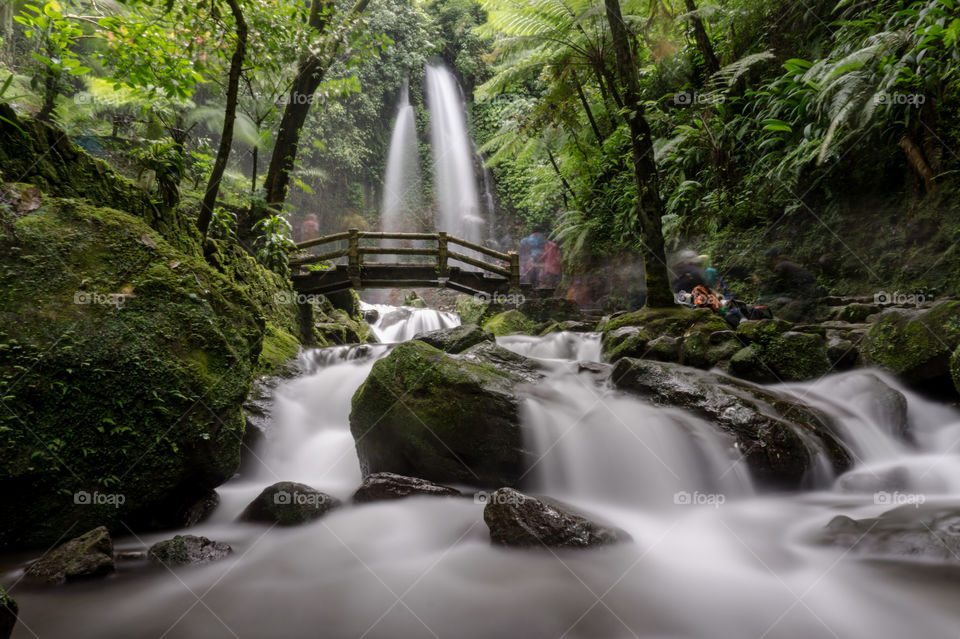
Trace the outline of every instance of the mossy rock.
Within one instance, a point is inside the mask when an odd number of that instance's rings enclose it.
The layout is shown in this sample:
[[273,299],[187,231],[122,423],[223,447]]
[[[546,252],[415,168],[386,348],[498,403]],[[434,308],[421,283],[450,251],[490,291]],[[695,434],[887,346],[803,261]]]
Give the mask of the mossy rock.
[[445,352],[452,354],[460,353],[482,342],[494,342],[495,338],[493,334],[480,328],[476,325],[463,325],[455,327],[448,328],[417,334],[414,339],[428,344]]
[[190,535],[177,535],[171,539],[158,542],[152,545],[148,552],[148,558],[165,566],[198,565],[207,563],[225,558],[232,553],[232,548],[227,544],[220,542],[212,541],[206,537]]
[[303,524],[321,517],[342,504],[339,500],[309,486],[296,482],[282,481],[267,487],[247,506],[238,518],[238,521],[257,523],[275,524],[283,526],[290,526]]
[[543,299],[528,299],[522,302],[518,308],[525,316],[538,323],[549,322],[576,321],[583,318],[578,304],[574,301],[561,298],[545,298]]
[[[178,250],[139,217],[73,200],[50,198],[25,215],[0,205],[0,393],[9,409],[0,418],[0,485],[8,512],[0,522],[0,546],[50,544],[75,522],[81,525],[177,526],[176,513],[187,503],[231,477],[238,466],[244,426],[242,407],[261,351],[265,322],[257,302],[201,258]],[[82,491],[124,495],[122,504],[75,503],[74,495]]]
[[535,325],[528,317],[518,310],[515,309],[502,312],[488,319],[483,325],[483,329],[497,336],[501,336],[513,334],[529,334],[534,331]]
[[727,369],[730,373],[756,382],[777,381],[801,381],[819,378],[830,371],[831,367],[827,352],[826,342],[820,334],[822,331],[801,332],[792,330],[793,325],[781,319],[745,320],[738,325],[736,335],[741,342],[747,343],[749,348],[739,350],[731,357]]
[[[610,362],[614,362],[624,357],[646,357],[649,350],[647,345],[651,340],[649,335],[643,328],[636,326],[622,326],[613,330],[603,332],[601,345],[603,358]],[[670,338],[675,342],[675,338]]]
[[910,382],[947,378],[950,373],[950,357],[960,344],[960,301],[945,301],[937,304],[928,310],[919,312],[910,312],[898,310],[887,310],[873,323],[864,341],[862,352],[870,362],[890,371]]
[[404,298],[402,305],[415,308],[427,308],[428,306],[427,301],[415,291],[411,291]]
[[9,639],[12,634],[13,629],[17,621],[19,609],[16,601],[6,593],[2,586],[0,588],[0,639]]
[[835,318],[840,321],[851,323],[861,323],[866,321],[868,317],[879,312],[880,308],[875,305],[857,303],[853,303],[843,307],[837,312]]
[[779,319],[763,319],[759,320],[743,320],[737,327],[736,331],[738,336],[744,341],[749,342],[762,343],[778,337],[792,328],[792,323]]
[[451,356],[423,342],[410,341],[399,345],[386,357],[375,363],[369,376],[353,396],[350,422],[364,476],[379,472],[388,472],[440,482],[455,482],[485,486],[514,485],[523,474],[526,462],[519,417],[521,399],[517,392],[523,383],[537,379],[539,375],[527,359],[489,342],[481,343],[459,356]]
[[312,298],[302,311],[307,314],[314,331],[312,343],[319,346],[370,343],[377,341],[369,325],[363,318],[358,306],[356,316],[352,316],[347,312],[335,306],[327,297],[321,295]]
[[[742,345],[732,331],[727,330],[708,334],[696,332],[683,339],[681,356],[678,361],[686,365],[704,369],[711,368],[730,359],[741,349]],[[721,338],[714,338],[718,335],[724,336]],[[677,361],[662,359],[660,361]]]
[[106,527],[100,526],[59,546],[30,565],[26,572],[28,578],[51,585],[59,584],[69,580],[102,576],[114,571],[113,542]]
[[462,324],[472,324],[483,325],[486,320],[503,311],[504,309],[502,305],[498,303],[492,303],[478,296],[459,295],[455,300],[454,305],[455,311],[460,317]]
[[775,375],[761,359],[758,346],[750,345],[740,349],[732,356],[727,365],[727,371],[733,375],[754,382],[761,383],[777,381]]
[[611,318],[603,327],[604,333],[626,326],[640,326],[653,338],[663,335],[668,335],[679,338],[692,331],[710,333],[716,331],[728,330],[730,326],[722,317],[708,309],[694,309],[680,306],[671,308],[644,308],[638,311],[621,314]]

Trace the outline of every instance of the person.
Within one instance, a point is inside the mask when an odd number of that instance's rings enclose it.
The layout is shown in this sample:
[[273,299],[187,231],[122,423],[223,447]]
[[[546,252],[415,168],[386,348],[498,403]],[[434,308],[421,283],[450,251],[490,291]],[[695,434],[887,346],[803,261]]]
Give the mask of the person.
[[545,244],[544,253],[542,282],[545,287],[550,288],[555,288],[560,282],[562,275],[562,252],[559,246],[551,240],[547,240]]
[[706,282],[703,277],[700,258],[692,251],[686,251],[680,256],[680,260],[674,265],[673,269],[674,280],[672,289],[676,295],[682,292],[691,293],[698,286],[706,286]]
[[520,241],[519,251],[520,271],[520,281],[538,287],[543,267],[544,248],[547,240],[543,232],[538,230]]
[[301,241],[305,241],[319,237],[319,225],[316,214],[310,212],[306,217],[300,228]]
[[764,253],[765,264],[769,270],[768,274],[760,279],[762,297],[769,299],[784,298],[798,299],[813,297],[816,293],[816,279],[810,271],[795,262],[786,254],[777,247],[772,247]]

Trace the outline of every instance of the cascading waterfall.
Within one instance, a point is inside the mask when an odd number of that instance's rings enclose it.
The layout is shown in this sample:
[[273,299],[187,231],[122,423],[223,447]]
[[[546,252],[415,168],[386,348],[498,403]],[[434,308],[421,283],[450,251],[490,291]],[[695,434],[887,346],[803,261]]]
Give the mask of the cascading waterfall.
[[474,173],[472,146],[467,130],[465,107],[456,78],[447,68],[441,65],[428,65],[426,72],[427,98],[431,116],[431,134],[438,210],[436,222],[438,229],[476,243],[484,241],[488,231],[479,199],[476,177]]
[[[16,589],[23,622],[13,635],[83,639],[172,639],[256,637],[408,638],[645,637],[698,639],[836,637],[863,639],[956,639],[960,584],[946,569],[853,560],[842,549],[817,547],[805,541],[836,515],[873,516],[889,508],[874,503],[873,492],[886,471],[904,469],[906,488],[926,490],[930,499],[957,500],[960,495],[960,419],[955,409],[928,401],[880,374],[856,370],[813,383],[772,386],[769,391],[806,402],[830,415],[859,463],[830,488],[795,495],[757,492],[728,443],[710,425],[686,412],[658,407],[602,384],[596,334],[555,333],[542,338],[504,337],[497,341],[504,347],[538,359],[547,378],[531,390],[522,412],[528,447],[538,460],[524,481],[526,488],[576,505],[628,531],[634,542],[584,552],[492,548],[477,499],[417,498],[345,506],[310,524],[290,528],[234,523],[241,509],[265,486],[280,480],[299,480],[346,501],[361,479],[348,421],[351,398],[376,361],[394,348],[388,344],[332,347],[304,352],[299,375],[276,388],[271,427],[256,452],[259,467],[219,488],[221,504],[210,520],[182,532],[227,542],[236,550],[231,558],[206,565],[168,570],[123,564],[114,578],[53,589]],[[456,324],[456,318],[435,311],[364,305],[381,313],[373,328],[384,342],[403,341],[420,331]],[[170,531],[117,539],[117,551],[133,550],[173,535]],[[912,443],[900,439],[904,399]],[[675,497],[697,494],[724,498],[700,501]],[[18,575],[7,572],[2,581],[8,586]]]
[[[414,230],[414,217],[421,204],[421,181],[414,110],[409,100],[409,88],[406,80],[402,87],[389,147],[382,203],[381,230],[387,232],[406,232]],[[392,242],[386,242],[383,246],[393,246]]]

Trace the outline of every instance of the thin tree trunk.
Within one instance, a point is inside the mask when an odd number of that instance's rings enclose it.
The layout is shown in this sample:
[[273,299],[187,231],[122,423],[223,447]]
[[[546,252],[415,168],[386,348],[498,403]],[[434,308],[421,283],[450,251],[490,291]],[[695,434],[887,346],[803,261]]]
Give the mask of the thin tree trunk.
[[574,77],[574,82],[577,92],[579,98],[586,114],[588,120],[597,140],[598,144],[602,146],[604,139],[597,124],[578,78]]
[[691,23],[693,28],[695,39],[702,55],[708,76],[711,77],[720,70],[720,66],[711,42],[704,26],[703,22],[697,14],[696,16],[697,7],[694,0],[685,0],[687,11],[694,14],[691,18]]
[[631,143],[638,200],[637,211],[644,248],[644,259],[647,289],[646,305],[653,307],[667,307],[675,304],[666,263],[662,230],[662,208],[659,195],[658,175],[654,158],[650,128],[645,118],[635,63],[631,52],[628,33],[622,17],[619,0],[605,0],[606,16],[610,28],[618,75],[624,89],[623,94],[627,112],[625,116],[631,135]]
[[48,68],[44,68],[44,83],[43,98],[41,108],[36,117],[37,120],[49,122],[54,113],[56,107],[55,100],[58,94],[58,87],[59,81],[56,73]]
[[256,191],[256,184],[258,172],[258,147],[254,146],[252,153],[252,161],[251,184],[251,191],[252,193]]
[[240,78],[246,53],[248,28],[238,0],[227,0],[236,24],[237,43],[232,56],[228,79],[228,88],[223,127],[217,155],[207,186],[197,224],[201,235],[206,239],[221,184],[231,151],[238,99]]
[[[545,145],[549,160],[552,166],[559,178],[566,191],[568,191],[576,204],[577,199],[575,193],[566,179],[561,172],[553,154],[549,147]],[[565,206],[567,206],[566,195],[563,197]]]
[[904,135],[900,140],[899,145],[904,151],[911,167],[923,181],[924,187],[928,195],[934,195],[936,191],[936,185],[934,179],[934,174],[926,160],[922,151],[909,135]]

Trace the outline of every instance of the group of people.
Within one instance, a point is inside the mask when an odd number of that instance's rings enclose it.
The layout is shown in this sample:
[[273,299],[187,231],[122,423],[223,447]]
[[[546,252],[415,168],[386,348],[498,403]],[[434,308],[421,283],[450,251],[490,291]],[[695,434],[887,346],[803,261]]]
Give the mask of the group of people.
[[562,253],[558,244],[548,238],[543,231],[537,231],[519,241],[520,283],[529,284],[537,288],[554,288],[559,284],[562,276]]

